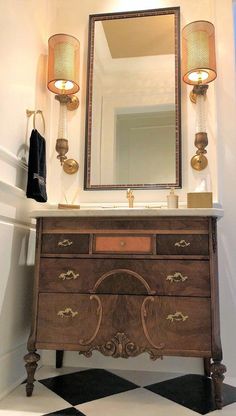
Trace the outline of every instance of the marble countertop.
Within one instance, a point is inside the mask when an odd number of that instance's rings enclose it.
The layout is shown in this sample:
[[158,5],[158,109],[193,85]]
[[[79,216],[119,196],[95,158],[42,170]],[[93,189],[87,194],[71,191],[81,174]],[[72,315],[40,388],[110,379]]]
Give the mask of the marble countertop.
[[48,207],[48,206],[43,209],[38,210],[34,210],[30,213],[32,218],[43,217],[104,217],[137,216],[142,217],[149,216],[203,216],[222,217],[224,212],[222,208],[193,208],[181,207],[177,209],[168,209],[167,207],[151,206],[138,206],[133,208],[129,208],[125,206],[116,206],[104,205],[98,206],[84,206],[79,209],[59,209],[55,206]]

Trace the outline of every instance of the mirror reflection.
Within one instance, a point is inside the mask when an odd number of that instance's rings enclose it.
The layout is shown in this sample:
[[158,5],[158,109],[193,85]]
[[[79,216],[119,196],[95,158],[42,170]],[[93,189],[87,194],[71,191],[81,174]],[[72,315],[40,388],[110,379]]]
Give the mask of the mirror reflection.
[[91,16],[91,31],[90,38],[91,53],[89,65],[89,73],[87,123],[86,188],[120,188],[130,186],[138,188],[180,186],[179,163],[179,138],[178,75],[178,59],[176,59],[176,10],[159,15],[160,11],[156,10],[153,15],[145,15],[149,12],[107,15],[100,15]]

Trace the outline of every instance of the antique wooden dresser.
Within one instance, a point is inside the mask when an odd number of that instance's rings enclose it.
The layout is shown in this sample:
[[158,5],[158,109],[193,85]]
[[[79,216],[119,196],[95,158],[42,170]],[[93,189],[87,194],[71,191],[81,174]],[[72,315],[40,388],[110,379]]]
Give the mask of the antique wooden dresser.
[[222,396],[221,389],[226,367],[221,363],[222,355],[220,338],[217,263],[216,217],[210,216],[124,216],[112,217],[107,215],[100,217],[91,216],[51,217],[37,217],[37,232],[34,304],[32,318],[32,328],[28,343],[28,353],[25,357],[28,380],[26,386],[27,395],[31,396],[33,389],[34,375],[39,358],[36,349],[46,349],[76,351],[89,357],[95,349],[108,356],[129,358],[146,352],[153,360],[163,356],[203,357],[206,376],[212,377],[214,383],[216,406],[222,408]]

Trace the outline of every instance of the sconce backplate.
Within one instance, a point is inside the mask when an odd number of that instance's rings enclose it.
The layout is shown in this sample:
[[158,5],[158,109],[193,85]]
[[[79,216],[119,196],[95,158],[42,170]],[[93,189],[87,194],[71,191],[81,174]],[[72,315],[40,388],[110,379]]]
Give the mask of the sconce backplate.
[[63,168],[64,172],[68,174],[72,174],[76,173],[79,169],[79,165],[77,161],[73,159],[66,159],[63,164]]
[[192,168],[198,171],[200,171],[206,168],[208,164],[208,161],[205,155],[201,154],[193,156],[191,160],[191,164]]
[[78,108],[79,106],[79,100],[77,96],[75,95],[70,95],[72,96],[68,96],[70,97],[70,101],[67,104],[67,109],[70,111],[72,111]]

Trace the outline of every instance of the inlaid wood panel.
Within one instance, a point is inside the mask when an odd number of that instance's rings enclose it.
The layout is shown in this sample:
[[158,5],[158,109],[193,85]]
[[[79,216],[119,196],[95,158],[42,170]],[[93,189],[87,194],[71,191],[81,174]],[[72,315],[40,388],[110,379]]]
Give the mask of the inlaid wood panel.
[[138,253],[147,254],[152,254],[153,251],[152,236],[134,235],[117,235],[119,236],[111,235],[95,235],[94,240],[93,253],[127,253],[140,254]]

